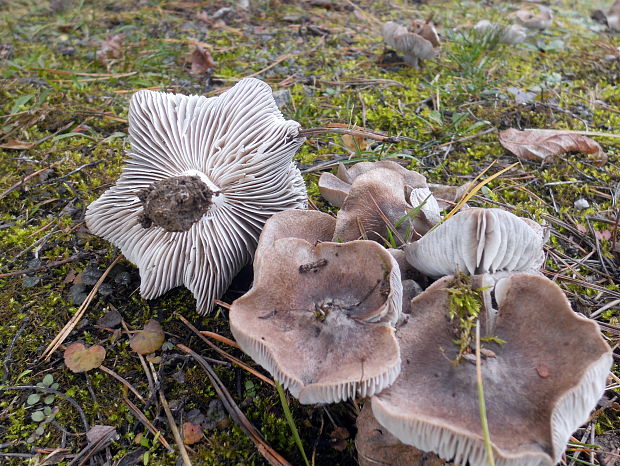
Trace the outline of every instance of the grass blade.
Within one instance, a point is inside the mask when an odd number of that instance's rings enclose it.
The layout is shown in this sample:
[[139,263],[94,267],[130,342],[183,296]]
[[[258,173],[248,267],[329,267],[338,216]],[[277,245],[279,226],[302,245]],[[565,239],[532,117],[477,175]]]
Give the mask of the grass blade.
[[286,396],[282,387],[277,381],[275,385],[278,392],[287,422],[292,432],[294,440],[304,460],[306,466],[310,466],[310,464],[307,457],[300,437],[298,432],[287,401]]

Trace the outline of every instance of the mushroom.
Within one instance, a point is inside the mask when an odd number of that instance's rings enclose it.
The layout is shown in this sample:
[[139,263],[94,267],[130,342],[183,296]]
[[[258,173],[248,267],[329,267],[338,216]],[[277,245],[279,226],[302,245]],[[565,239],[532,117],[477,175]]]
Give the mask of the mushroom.
[[402,292],[398,267],[391,255],[377,243],[366,241],[355,241],[343,244],[327,242],[315,245],[299,238],[283,238],[275,241],[261,253],[261,264],[250,292],[233,302],[229,314],[231,331],[242,350],[268,371],[302,403],[329,403],[377,393],[392,383],[400,371],[400,355],[393,328],[401,309]]
[[189,288],[197,299],[197,311],[204,314],[212,308],[214,299],[220,297],[240,269],[250,261],[264,222],[275,213],[285,209],[306,208],[307,196],[301,175],[291,159],[305,139],[299,135],[299,124],[283,118],[274,101],[268,85],[256,79],[244,79],[218,97],[187,96],[142,90],[132,96],[129,112],[129,159],[116,184],[88,207],[85,219],[90,231],[114,243],[140,270],[142,296],[148,299],[156,297],[181,284]]
[[[359,163],[348,169],[341,165],[337,177],[324,172],[319,181],[319,187],[321,194],[337,206],[341,207],[337,217],[334,240],[349,241],[364,237],[378,241],[385,241],[391,234],[395,235],[398,243],[406,242],[410,236],[417,239],[440,220],[440,209],[428,187],[425,177],[414,171],[408,170],[391,160],[383,160],[379,162],[365,162]],[[415,207],[419,207],[419,212],[411,213]]]
[[372,413],[370,403],[365,403],[356,420],[357,433],[355,439],[358,461],[360,466],[392,465],[413,465],[436,466],[443,466],[447,463],[434,454],[424,452],[410,445],[405,445],[378,423]]
[[608,26],[612,30],[616,31],[620,31],[620,0],[616,0],[612,5],[609,10],[606,16]]
[[428,186],[430,190],[437,202],[439,209],[442,210],[449,208],[454,207],[460,200],[474,185],[474,183],[470,181],[460,186],[453,186],[429,183]]
[[436,31],[433,25],[429,21],[417,20],[412,23],[410,29],[391,21],[386,22],[382,26],[382,33],[384,41],[389,47],[403,54],[405,62],[409,65],[415,68],[419,68],[420,60],[425,59],[434,58],[439,53],[439,39]]
[[272,244],[279,239],[286,238],[296,238],[303,239],[312,244],[320,242],[331,241],[334,232],[336,220],[331,215],[315,210],[286,210],[277,213],[267,220],[260,236],[254,259],[254,271],[256,275],[259,268],[263,252]]
[[489,38],[490,41],[496,41],[501,44],[512,45],[522,42],[526,39],[526,32],[524,28],[518,25],[505,26],[500,24],[490,22],[489,20],[480,20],[474,27],[473,29],[480,34]]
[[[559,461],[571,434],[585,421],[604,391],[606,378],[612,362],[612,352],[602,337],[596,323],[574,313],[561,289],[545,277],[518,273],[500,281],[494,289],[499,308],[488,337],[495,339],[482,347],[488,358],[482,360],[481,367],[487,417],[493,453],[498,465],[552,465]],[[397,330],[403,361],[401,374],[393,385],[372,398],[372,410],[379,423],[404,443],[455,461],[459,464],[486,465],[486,461],[478,399],[476,365],[464,360],[457,364],[450,361],[459,350],[454,343],[454,325],[448,318],[454,277],[446,277],[436,282],[411,302],[412,312],[407,324]],[[480,313],[481,328],[485,328],[487,317],[483,309]]]
[[534,9],[525,9],[519,10],[514,13],[519,23],[529,29],[544,30],[551,26],[553,22],[553,14],[551,9],[545,5],[536,4]]
[[406,246],[407,259],[411,265],[424,274],[433,277],[438,277],[453,274],[460,271],[472,274],[520,271],[538,271],[544,263],[543,245],[544,241],[544,232],[540,225],[528,219],[521,218],[501,209],[470,208],[462,211],[450,218],[416,242]]

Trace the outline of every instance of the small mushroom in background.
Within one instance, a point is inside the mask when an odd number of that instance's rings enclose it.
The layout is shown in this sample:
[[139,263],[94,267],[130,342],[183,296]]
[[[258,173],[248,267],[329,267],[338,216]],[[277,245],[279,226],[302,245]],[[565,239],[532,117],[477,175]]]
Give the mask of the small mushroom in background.
[[[574,313],[561,289],[545,277],[525,274],[514,274],[495,285],[495,297],[499,307],[496,314],[486,306],[480,312],[481,328],[490,327],[487,334],[493,341],[484,343],[488,356],[481,364],[487,418],[496,465],[552,465],[560,460],[570,435],[585,421],[604,391],[607,375],[612,363],[612,351],[604,340],[596,323]],[[457,365],[451,360],[459,350],[454,341],[454,325],[448,318],[453,277],[443,277],[411,302],[412,311],[408,322],[397,330],[403,364],[401,373],[394,384],[372,398],[372,411],[379,423],[402,442],[462,464],[487,465],[479,410],[476,365],[462,359]],[[489,318],[494,324],[487,327]]]
[[315,245],[298,238],[278,239],[261,252],[261,264],[250,292],[233,302],[229,314],[231,332],[241,349],[269,372],[302,403],[329,403],[377,393],[392,383],[400,371],[401,361],[393,327],[401,312],[402,292],[398,266],[387,250],[372,241],[355,241],[343,244],[327,242]]
[[404,444],[391,434],[374,418],[370,404],[366,402],[356,420],[357,433],[355,440],[358,461],[360,466],[392,465],[413,465],[436,466],[445,466],[446,462],[433,453],[426,453],[410,445]]
[[472,28],[484,37],[488,37],[489,41],[497,40],[498,43],[509,45],[515,45],[522,42],[526,39],[526,32],[524,28],[518,25],[513,25],[507,26],[491,22],[488,20],[481,20]]
[[387,46],[403,55],[406,63],[415,68],[419,67],[421,60],[433,58],[438,55],[440,46],[439,38],[434,26],[429,20],[415,20],[409,28],[406,27],[392,21],[388,21],[382,25],[382,31],[383,39]]
[[549,28],[553,22],[553,13],[551,9],[545,5],[535,4],[532,8],[517,10],[514,15],[519,23],[529,29],[542,30]]
[[608,27],[612,30],[616,31],[620,31],[620,0],[616,0],[612,5],[609,10],[606,16]]
[[92,233],[101,236],[119,247],[127,259],[139,267],[141,279],[140,292],[145,299],[154,298],[177,286],[184,285],[196,296],[198,312],[204,314],[212,308],[214,299],[219,298],[242,267],[251,261],[263,224],[272,215],[280,210],[306,208],[307,195],[301,174],[292,161],[293,156],[304,141],[297,122],[284,119],[274,101],[270,87],[261,81],[249,78],[243,80],[218,97],[187,96],[142,90],[132,96],[129,113],[129,159],[117,183],[87,208],[86,223]]
[[535,273],[541,268],[544,262],[543,245],[545,241],[545,235],[542,226],[531,220],[522,218],[501,209],[470,208],[456,214],[417,241],[406,246],[407,259],[412,266],[424,274],[433,277],[439,277],[456,273],[460,271],[471,275],[485,273],[524,271]]
[[[334,237],[335,241],[348,241],[364,238],[385,243],[391,234],[398,245],[418,238],[441,220],[439,207],[426,182],[425,177],[414,171],[408,170],[393,161],[383,160],[379,162],[361,162],[347,169],[340,165],[337,177],[329,173],[322,174],[318,184],[322,195],[340,209],[337,216]],[[412,214],[411,210],[420,206],[420,211]]]
[[255,274],[258,272],[263,253],[272,244],[279,239],[288,238],[296,238],[303,239],[312,244],[316,244],[319,242],[331,241],[333,236],[336,222],[335,218],[328,214],[314,210],[286,210],[277,213],[267,220],[262,231],[255,254],[253,265]]

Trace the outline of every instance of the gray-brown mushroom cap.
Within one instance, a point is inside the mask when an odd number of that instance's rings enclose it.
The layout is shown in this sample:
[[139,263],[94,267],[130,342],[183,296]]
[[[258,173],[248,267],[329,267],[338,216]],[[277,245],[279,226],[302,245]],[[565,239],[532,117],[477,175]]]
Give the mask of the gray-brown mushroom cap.
[[[319,184],[322,194],[329,199],[344,199],[337,216],[334,241],[349,241],[361,238],[366,238],[384,243],[391,233],[398,244],[403,243],[411,238],[417,239],[440,220],[439,207],[427,185],[425,177],[416,172],[408,170],[393,161],[384,160],[379,162],[361,162],[348,169],[340,168],[337,179],[348,185],[348,191],[334,189],[336,177],[330,174],[327,183]],[[415,207],[420,207],[420,211],[407,216]]]
[[408,262],[419,271],[429,276],[438,277],[453,274],[461,271],[471,274],[492,273],[504,271],[538,271],[544,262],[543,246],[544,242],[544,233],[542,227],[531,220],[518,217],[511,213],[500,209],[471,208],[458,213],[441,224],[418,241],[407,246],[406,251]]
[[288,238],[275,241],[262,254],[261,264],[251,290],[233,303],[229,314],[231,331],[242,350],[267,370],[303,404],[336,402],[359,396],[371,396],[392,383],[400,370],[400,355],[392,326],[401,311],[401,284],[397,264],[386,250],[374,242],[358,241],[347,243],[321,243],[315,246],[302,239]]
[[447,463],[432,453],[424,452],[410,445],[403,444],[376,421],[372,413],[370,403],[365,403],[356,420],[357,433],[355,439],[358,461],[360,466],[375,466],[379,465],[402,466],[445,466]]
[[285,238],[297,238],[305,240],[311,244],[315,244],[321,242],[331,241],[334,233],[336,219],[330,215],[316,210],[296,210],[289,209],[275,214],[270,218],[266,222],[260,236],[254,259],[254,273],[257,274],[264,251],[277,240]]
[[433,58],[438,54],[439,46],[438,36],[433,26],[423,21],[415,21],[411,31],[405,27],[394,22],[388,21],[382,25],[382,33],[384,41],[389,47],[403,54],[406,63],[413,67],[419,67],[419,60]]
[[306,208],[307,198],[303,178],[291,159],[305,139],[299,135],[299,124],[283,118],[274,101],[270,87],[257,79],[244,79],[220,96],[211,98],[139,90],[131,99],[129,114],[129,137],[131,145],[128,161],[117,183],[87,208],[86,223],[91,232],[113,242],[128,259],[139,267],[141,279],[140,292],[146,299],[154,298],[179,285],[184,285],[194,293],[199,313],[207,313],[241,268],[250,261],[264,222],[275,213],[285,209]]
[[[611,350],[602,337],[596,323],[577,315],[558,286],[544,277],[525,274],[515,274],[496,285],[496,297],[499,307],[490,336],[505,340],[504,344],[484,343],[484,347],[493,351],[496,355],[483,360],[481,367],[488,423],[496,465],[552,465],[560,459],[570,434],[584,422],[604,391],[606,378],[612,362]],[[446,317],[453,277],[444,277],[412,301],[412,312],[408,323],[397,331],[403,360],[402,373],[392,386],[372,398],[373,413],[379,422],[403,442],[463,464],[469,462],[473,466],[486,464],[478,401],[475,365],[463,360],[455,366],[451,361],[459,350],[454,343],[454,329]],[[485,314],[481,313],[481,328],[485,328]]]

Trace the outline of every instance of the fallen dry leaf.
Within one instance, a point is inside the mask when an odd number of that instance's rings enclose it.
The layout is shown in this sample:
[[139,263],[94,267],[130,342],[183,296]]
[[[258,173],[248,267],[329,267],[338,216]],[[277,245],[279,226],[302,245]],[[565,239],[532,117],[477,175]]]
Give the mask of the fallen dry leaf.
[[105,358],[106,352],[102,346],[98,345],[94,345],[87,349],[83,343],[73,343],[67,347],[64,353],[64,360],[66,365],[72,372],[77,373],[84,372],[100,367]]
[[193,75],[199,75],[216,69],[216,64],[210,52],[206,49],[200,46],[196,45],[195,48],[187,60],[191,63],[191,68],[190,73]]
[[200,425],[189,422],[185,422],[182,429],[183,433],[183,443],[187,445],[191,445],[196,443],[200,441],[203,436],[202,429]]
[[102,64],[107,65],[109,60],[121,58],[123,54],[122,45],[125,35],[123,34],[116,34],[112,36],[107,36],[96,53],[97,60]]
[[95,425],[86,433],[86,437],[89,444],[93,444],[99,442],[105,443],[112,438],[116,436],[116,431],[113,426],[101,425]]
[[35,144],[30,142],[26,142],[17,140],[9,140],[8,142],[1,144],[0,145],[0,149],[26,150],[32,148]]
[[594,164],[601,165],[607,163],[607,156],[599,144],[585,136],[561,131],[543,130],[527,130],[521,131],[511,128],[500,132],[499,140],[502,146],[520,158],[539,161],[546,161],[568,152],[583,152],[589,154]]
[[143,329],[134,335],[129,342],[131,349],[139,354],[144,355],[152,353],[160,349],[163,344],[165,337],[161,326],[159,322],[155,320],[149,320],[145,325]]

